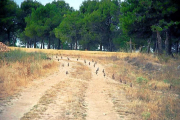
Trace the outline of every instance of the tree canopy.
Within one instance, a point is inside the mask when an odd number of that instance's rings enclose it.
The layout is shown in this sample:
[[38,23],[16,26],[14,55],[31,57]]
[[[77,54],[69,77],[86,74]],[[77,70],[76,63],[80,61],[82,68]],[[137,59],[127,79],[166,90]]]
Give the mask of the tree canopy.
[[14,45],[17,38],[27,47],[38,47],[43,49],[45,46],[50,49],[60,49],[99,50],[114,51],[123,50],[129,51],[132,45],[132,49],[136,50],[140,48],[147,49],[148,52],[152,51],[159,54],[163,54],[164,52],[168,55],[172,55],[173,52],[179,53],[180,29],[180,19],[179,15],[180,9],[180,3],[176,0],[125,0],[121,2],[120,0],[87,0],[83,1],[78,11],[73,9],[75,8],[69,6],[69,4],[64,1],[59,0],[43,5],[37,1],[29,0],[24,1],[19,7],[13,0],[1,0],[0,3],[1,7],[0,14],[0,41]]

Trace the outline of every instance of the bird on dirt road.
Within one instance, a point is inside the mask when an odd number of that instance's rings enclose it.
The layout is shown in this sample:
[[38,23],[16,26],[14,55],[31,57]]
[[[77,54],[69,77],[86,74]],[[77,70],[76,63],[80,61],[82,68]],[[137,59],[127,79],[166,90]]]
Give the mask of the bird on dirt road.
[[120,79],[120,83],[122,83],[121,77]]
[[112,76],[112,79],[115,79],[114,73]]
[[98,73],[97,69],[96,71],[96,75]]
[[68,71],[66,71],[66,76],[68,73]]
[[132,83],[130,83],[130,87],[132,87]]

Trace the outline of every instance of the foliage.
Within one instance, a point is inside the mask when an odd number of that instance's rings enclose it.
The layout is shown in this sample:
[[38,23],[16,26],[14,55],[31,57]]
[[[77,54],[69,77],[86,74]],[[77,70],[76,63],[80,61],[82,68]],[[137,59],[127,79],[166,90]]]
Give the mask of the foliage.
[[[35,60],[40,60],[48,58],[46,57],[48,56],[44,53],[36,52],[32,52],[28,53],[24,51],[20,50],[16,49],[18,50],[11,50],[10,52],[2,53],[0,55],[0,60],[6,61],[9,62],[15,62],[19,61],[23,62],[28,61],[28,58],[33,58]],[[33,62],[32,60],[31,62]]]
[[[35,47],[46,48],[43,46],[48,46],[48,48],[59,49],[67,48],[68,49],[78,49],[114,51],[128,51],[131,38],[134,49],[139,49],[139,47],[147,47],[146,50],[149,51],[149,48],[153,48],[153,51],[159,54],[164,54],[164,50],[167,55],[172,55],[172,48],[174,48],[176,53],[179,53],[178,44],[179,46],[180,20],[179,14],[180,9],[179,4],[176,0],[158,0],[160,1],[152,0],[140,0],[136,1],[132,0],[125,0],[122,2],[118,0],[89,0],[83,1],[78,11],[76,11],[64,1],[54,1],[45,5],[45,6],[36,1],[29,0],[23,1],[19,9],[16,3],[10,0],[2,0],[0,14],[1,19],[0,26],[0,40],[4,42],[8,41],[7,43],[11,44],[16,42],[18,37],[24,45],[22,46]],[[62,46],[66,44],[66,48]]]
[[144,120],[148,120],[150,117],[151,113],[149,112],[143,112],[142,115],[144,119]]
[[142,77],[138,77],[136,80],[137,83],[140,84],[147,83],[149,81],[147,79]]

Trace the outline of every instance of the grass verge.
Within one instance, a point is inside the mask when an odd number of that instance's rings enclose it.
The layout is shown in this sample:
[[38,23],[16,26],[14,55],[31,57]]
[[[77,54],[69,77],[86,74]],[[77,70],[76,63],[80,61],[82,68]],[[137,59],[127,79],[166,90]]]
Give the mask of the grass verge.
[[[106,69],[108,72],[110,77],[112,78],[112,74],[115,74],[115,80],[119,82],[119,86],[123,89],[125,93],[127,98],[132,102],[131,107],[132,110],[135,110],[135,114],[140,117],[140,118],[145,120],[154,119],[178,119],[176,120],[180,119],[180,102],[179,93],[180,89],[179,88],[180,86],[177,81],[179,81],[180,76],[178,73],[177,67],[179,63],[179,61],[171,59],[167,62],[163,62],[152,56],[145,55],[140,53],[137,57],[129,55],[123,58],[118,58],[115,56],[108,57],[107,56],[106,61],[102,60],[106,65]],[[115,105],[116,106],[121,103],[117,101]],[[121,84],[120,80],[121,78],[122,82]],[[100,60],[102,59],[104,58],[100,58]],[[132,87],[130,86],[132,83]]]
[[22,86],[26,86],[29,82],[39,77],[53,72],[57,70],[58,66],[58,63],[51,60],[46,60],[47,56],[45,53],[35,52],[30,52],[28,53],[24,51],[18,49],[16,50],[12,50],[9,52],[4,53],[0,53],[0,98],[3,98],[11,95],[15,93],[16,90]]

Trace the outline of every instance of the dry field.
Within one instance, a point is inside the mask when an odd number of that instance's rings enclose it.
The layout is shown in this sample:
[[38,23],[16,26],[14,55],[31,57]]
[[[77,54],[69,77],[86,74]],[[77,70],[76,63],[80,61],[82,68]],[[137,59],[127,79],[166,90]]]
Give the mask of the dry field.
[[[48,59],[40,60],[36,60],[32,57],[30,57],[24,62],[13,62],[1,61],[0,72],[1,87],[0,100],[0,119],[10,120],[15,119],[29,120],[33,119],[40,120],[48,119],[53,120],[67,120],[71,119],[82,120],[123,120],[179,120],[180,118],[180,59],[173,59],[163,56],[159,58],[151,54],[129,53],[104,52],[92,51],[79,51],[57,50],[52,50],[30,49],[21,48],[22,51],[26,51],[28,53],[45,53],[48,55]],[[12,51],[18,48],[10,48]]]

